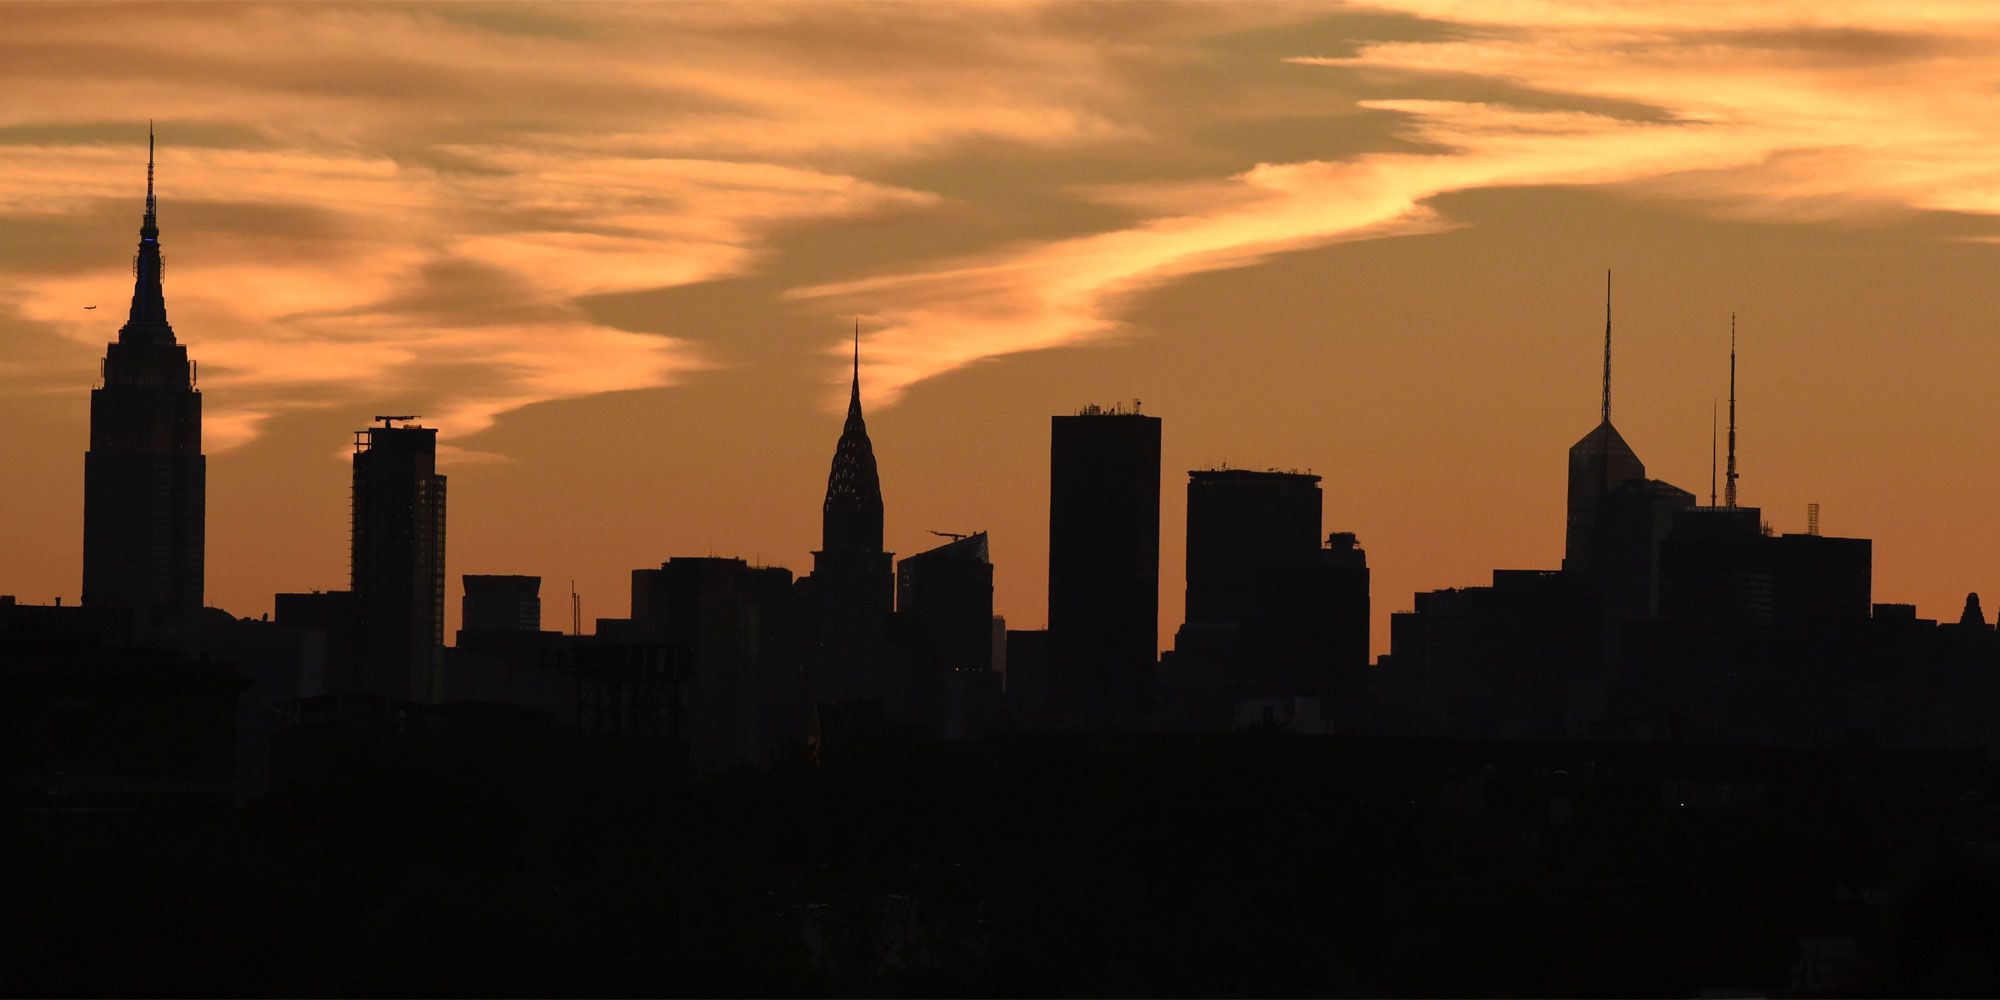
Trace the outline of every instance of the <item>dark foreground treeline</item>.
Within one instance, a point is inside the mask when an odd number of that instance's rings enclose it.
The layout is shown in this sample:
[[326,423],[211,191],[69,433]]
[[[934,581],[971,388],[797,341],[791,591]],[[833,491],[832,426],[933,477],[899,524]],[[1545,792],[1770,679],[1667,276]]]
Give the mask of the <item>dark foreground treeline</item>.
[[276,792],[236,812],[83,811],[19,802],[7,812],[0,889],[0,987],[13,994],[547,994],[662,993],[1693,995],[1703,990],[1995,993],[2000,896],[1983,861],[1996,836],[1992,776],[1976,754],[1843,748],[1788,750],[1667,745],[1349,740],[1246,733],[1188,738],[1005,735],[971,746],[861,742],[691,782],[658,750],[551,738],[538,744],[393,742],[294,761]]

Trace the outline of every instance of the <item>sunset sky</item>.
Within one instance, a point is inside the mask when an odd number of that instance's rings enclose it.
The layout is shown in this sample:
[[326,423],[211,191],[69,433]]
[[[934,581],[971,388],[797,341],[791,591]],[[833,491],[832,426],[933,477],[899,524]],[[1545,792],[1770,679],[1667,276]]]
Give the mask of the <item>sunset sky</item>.
[[1726,396],[1729,315],[1740,316],[1742,497],[1781,531],[1804,531],[1806,503],[1821,503],[1825,532],[1875,538],[1875,598],[1954,618],[1968,589],[2000,595],[2000,462],[1988,455],[2000,365],[2000,8],[1989,3],[1387,2],[1360,4],[119,5],[7,5],[0,12],[0,535],[0,591],[37,603],[78,595],[88,391],[124,313],[143,197],[147,119],[156,119],[167,307],[204,390],[209,604],[254,617],[281,591],[345,588],[350,436],[376,413],[419,413],[440,431],[449,490],[450,625],[463,572],[541,574],[547,625],[566,625],[571,578],[589,618],[625,615],[630,571],[678,555],[729,555],[806,570],[845,395],[850,328],[860,320],[863,396],[882,477],[889,547],[906,556],[940,541],[928,531],[991,531],[998,611],[1016,628],[1045,622],[1049,416],[1134,397],[1163,421],[1162,636],[1180,622],[1186,470],[1215,465],[1312,469],[1325,477],[1326,529],[1358,532],[1374,572],[1375,648],[1414,590],[1487,583],[1491,568],[1553,568],[1561,558],[1565,452],[1597,419],[1604,270],[1616,270],[1615,422],[1654,475],[1707,498],[1711,404]]

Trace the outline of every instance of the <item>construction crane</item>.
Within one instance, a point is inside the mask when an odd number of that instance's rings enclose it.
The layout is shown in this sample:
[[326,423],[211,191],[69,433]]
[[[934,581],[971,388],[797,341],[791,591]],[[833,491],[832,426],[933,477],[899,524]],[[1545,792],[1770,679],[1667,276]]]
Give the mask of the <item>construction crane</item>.
[[397,421],[406,422],[418,419],[422,415],[418,414],[413,414],[409,415],[376,415],[373,419],[381,421],[385,429],[390,427],[392,422]]
[[927,533],[937,536],[956,541],[971,537],[970,533],[959,533],[935,530],[931,530]]

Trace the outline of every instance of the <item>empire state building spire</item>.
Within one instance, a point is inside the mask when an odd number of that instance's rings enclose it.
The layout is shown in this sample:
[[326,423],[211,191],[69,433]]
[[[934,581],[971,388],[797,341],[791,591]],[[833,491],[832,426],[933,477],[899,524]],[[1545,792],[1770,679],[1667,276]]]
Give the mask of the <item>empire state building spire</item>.
[[204,596],[205,459],[201,452],[201,394],[195,386],[193,364],[168,323],[162,289],[162,265],[153,181],[153,138],[149,127],[148,186],[134,273],[134,291],[127,320],[105,352],[101,384],[91,392],[89,448],[85,457],[83,602],[88,605],[156,608],[189,613],[201,610]]
[[832,462],[823,509],[823,552],[840,555],[882,552],[884,510],[875,458],[865,424],[859,391],[858,366],[858,322],[855,333],[854,365],[848,411]]
[[163,261],[161,253],[154,182],[155,166],[153,132],[150,123],[145,209],[139,234],[140,238],[134,265],[135,285],[127,321],[119,334],[120,343],[150,343],[171,344],[175,342],[173,331],[168,321],[163,292]]

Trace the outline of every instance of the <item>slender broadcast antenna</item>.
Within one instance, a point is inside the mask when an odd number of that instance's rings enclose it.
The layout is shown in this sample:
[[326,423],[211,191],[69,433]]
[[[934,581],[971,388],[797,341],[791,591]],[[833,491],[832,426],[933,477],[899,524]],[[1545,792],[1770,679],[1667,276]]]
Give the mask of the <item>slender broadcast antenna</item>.
[[1601,420],[1609,423],[1611,408],[1611,335],[1612,331],[1611,298],[1612,289],[1611,284],[1612,272],[1607,268],[1606,279],[1606,319],[1602,382]]
[[1711,509],[1716,506],[1717,435],[1716,404],[1712,398],[1711,431],[1711,488],[1709,497]]
[[1736,456],[1737,435],[1736,418],[1736,318],[1733,312],[1731,318],[1730,385],[1729,407],[1728,446],[1725,487],[1726,507],[1736,509],[1738,497],[1737,482],[1738,478]]

